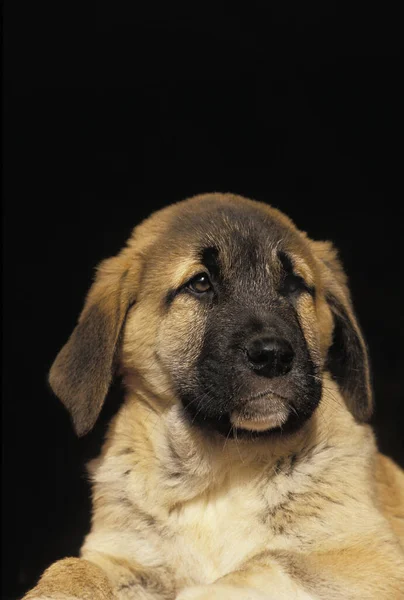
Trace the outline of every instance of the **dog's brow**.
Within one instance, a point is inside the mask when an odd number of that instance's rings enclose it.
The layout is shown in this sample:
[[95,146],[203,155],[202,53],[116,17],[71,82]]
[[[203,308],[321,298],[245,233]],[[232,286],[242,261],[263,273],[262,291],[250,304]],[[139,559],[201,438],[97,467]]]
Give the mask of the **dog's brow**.
[[218,278],[219,274],[220,274],[219,255],[217,248],[213,247],[206,247],[201,250],[200,257],[201,263],[207,268],[212,276]]
[[295,272],[303,278],[308,286],[312,288],[314,287],[315,282],[312,271],[305,260],[299,256],[293,256],[293,264]]
[[184,284],[185,282],[198,272],[198,268],[203,266],[199,258],[192,257],[188,257],[188,259],[181,261],[179,265],[175,269],[172,274],[172,282],[173,288],[177,288]]
[[292,256],[285,252],[280,250],[278,253],[278,258],[283,268],[286,273],[292,273],[302,278],[306,285],[309,291],[314,293],[314,279],[311,271],[304,259],[298,256]]
[[293,273],[294,269],[293,263],[291,258],[289,254],[288,254],[283,251],[278,250],[277,255],[283,269],[288,273]]
[[164,305],[167,309],[171,305],[174,299],[185,284],[193,277],[202,271],[203,271],[206,266],[202,261],[201,255],[184,260],[180,266],[176,269],[172,275],[172,287],[169,289],[164,298]]

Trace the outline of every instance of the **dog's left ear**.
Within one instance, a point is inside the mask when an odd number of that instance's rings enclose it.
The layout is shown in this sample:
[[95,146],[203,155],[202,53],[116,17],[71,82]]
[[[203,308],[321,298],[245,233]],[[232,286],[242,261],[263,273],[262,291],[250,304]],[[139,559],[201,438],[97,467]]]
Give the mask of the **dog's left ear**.
[[370,365],[367,347],[365,342],[353,308],[346,276],[336,250],[330,242],[311,242],[312,250],[320,262],[325,296],[334,318],[333,342],[328,354],[328,368],[339,385],[341,392],[350,411],[358,421],[365,422],[369,420],[373,411],[373,397],[371,383]]

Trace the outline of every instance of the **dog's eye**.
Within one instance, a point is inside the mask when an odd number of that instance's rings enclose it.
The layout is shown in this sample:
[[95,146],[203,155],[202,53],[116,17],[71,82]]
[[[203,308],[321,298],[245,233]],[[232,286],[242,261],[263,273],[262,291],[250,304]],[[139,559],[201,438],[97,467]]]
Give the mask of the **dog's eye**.
[[187,286],[191,291],[198,294],[202,294],[207,292],[212,289],[212,285],[208,276],[204,273],[200,273],[190,280]]
[[292,274],[287,274],[284,279],[281,286],[281,292],[283,295],[287,295],[302,291],[306,289],[306,285],[303,279],[299,276]]

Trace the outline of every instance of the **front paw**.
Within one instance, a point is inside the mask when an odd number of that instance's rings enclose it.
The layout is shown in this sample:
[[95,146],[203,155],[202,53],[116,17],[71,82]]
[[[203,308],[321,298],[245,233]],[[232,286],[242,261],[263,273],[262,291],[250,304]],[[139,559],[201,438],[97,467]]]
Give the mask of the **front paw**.
[[176,600],[271,600],[269,596],[259,591],[245,587],[236,587],[232,585],[222,584],[211,584],[209,585],[204,585],[188,587],[183,590],[177,595]]

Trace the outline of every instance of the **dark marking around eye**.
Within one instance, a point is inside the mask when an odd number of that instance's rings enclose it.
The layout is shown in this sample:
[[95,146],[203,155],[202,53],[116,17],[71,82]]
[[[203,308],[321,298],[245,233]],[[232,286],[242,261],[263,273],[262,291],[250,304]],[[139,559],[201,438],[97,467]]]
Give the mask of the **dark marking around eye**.
[[218,256],[218,250],[214,247],[207,247],[202,250],[200,257],[202,263],[208,270],[211,275],[214,279],[218,279],[220,274],[220,270]]
[[278,257],[280,261],[284,271],[289,274],[293,273],[293,264],[290,257],[284,252],[280,251],[279,253],[278,251]]
[[[199,258],[201,262],[206,268],[209,272],[213,279],[219,279],[220,271],[218,257],[218,250],[214,247],[208,247],[203,249],[200,253]],[[164,298],[164,308],[167,309],[169,308],[177,295],[185,288],[188,283],[183,285],[179,289],[172,289],[167,292]]]
[[289,273],[284,276],[280,288],[281,294],[285,295],[297,293],[303,291],[307,291],[307,287],[303,279],[299,276]]
[[307,284],[305,280],[301,276],[294,273],[293,264],[290,256],[283,252],[279,252],[278,257],[281,263],[284,272],[280,287],[280,293],[283,295],[290,295],[302,292],[308,293],[313,297],[315,297],[315,288]]
[[178,290],[176,289],[172,289],[168,291],[164,299],[164,305],[167,310],[171,305],[178,292]]

